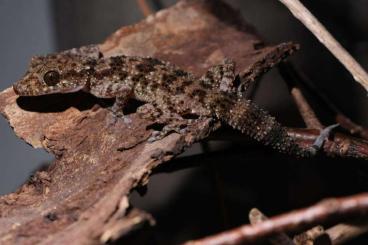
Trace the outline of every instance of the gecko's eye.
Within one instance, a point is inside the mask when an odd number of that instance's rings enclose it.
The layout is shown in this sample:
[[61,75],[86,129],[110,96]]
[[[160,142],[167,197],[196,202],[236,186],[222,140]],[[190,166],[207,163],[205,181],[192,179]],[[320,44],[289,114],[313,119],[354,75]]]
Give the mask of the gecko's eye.
[[59,82],[60,78],[60,74],[56,71],[48,71],[43,77],[44,82],[49,86],[53,86],[55,85]]

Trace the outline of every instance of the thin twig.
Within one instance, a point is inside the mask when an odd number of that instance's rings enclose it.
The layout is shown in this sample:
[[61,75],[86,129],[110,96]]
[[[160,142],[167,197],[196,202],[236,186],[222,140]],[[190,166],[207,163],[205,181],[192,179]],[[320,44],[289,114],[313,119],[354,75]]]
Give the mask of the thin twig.
[[136,0],[139,7],[139,8],[144,16],[145,17],[146,17],[154,13],[154,12],[149,5],[146,0]]
[[250,225],[244,225],[240,227],[214,235],[201,239],[184,243],[187,245],[221,245],[225,244],[229,245],[240,244],[249,244],[281,232],[293,232],[310,227],[310,226],[323,223],[329,221],[343,220],[349,217],[367,215],[368,211],[368,193],[365,193],[342,198],[335,198],[327,199],[313,206],[277,216],[254,226]]
[[[284,233],[279,233],[269,238],[269,242],[273,245],[295,245],[295,244],[291,238]],[[250,212],[249,214],[249,218],[251,225],[256,225],[268,220],[268,216],[267,218],[261,211],[256,208],[253,208]]]
[[341,45],[327,30],[307,8],[298,0],[278,0],[282,3],[290,10],[292,14],[304,24],[306,28],[308,28],[326,48],[340,61],[351,74],[357,82],[361,84],[368,91],[368,74],[360,65]]
[[280,63],[278,67],[279,69],[280,75],[281,75],[288,86],[292,97],[305,123],[307,127],[307,128],[311,128],[318,129],[322,130],[324,127],[317,117],[315,113],[305,98],[302,92],[298,86],[295,80],[295,76],[292,71],[289,67],[287,63]]
[[310,128],[319,129],[323,129],[324,127],[318,119],[315,113],[308,103],[306,99],[304,97],[300,88],[296,87],[293,87],[290,92],[304,121],[307,127]]
[[340,114],[336,114],[335,118],[337,123],[339,123],[341,127],[342,127],[348,130],[352,134],[356,134],[363,138],[368,140],[368,129],[361,126],[352,121],[342,113],[338,113]]
[[308,92],[314,96],[316,96],[318,100],[324,104],[331,112],[335,114],[335,119],[338,124],[347,130],[352,134],[356,134],[365,139],[368,139],[368,129],[361,126],[357,124],[350,119],[340,111],[334,103],[317,88],[303,72],[295,68],[295,66],[289,62],[284,62],[279,66],[280,73],[288,84],[290,82],[302,85]]

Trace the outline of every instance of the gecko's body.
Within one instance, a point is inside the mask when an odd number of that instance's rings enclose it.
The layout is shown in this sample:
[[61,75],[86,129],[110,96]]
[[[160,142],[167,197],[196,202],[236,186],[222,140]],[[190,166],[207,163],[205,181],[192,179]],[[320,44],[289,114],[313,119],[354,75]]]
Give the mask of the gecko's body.
[[101,98],[117,98],[112,109],[116,114],[121,116],[122,110],[129,98],[134,98],[140,101],[150,103],[164,114],[173,113],[182,116],[190,114],[200,117],[209,117],[217,119],[246,134],[251,137],[280,151],[296,155],[305,155],[311,153],[299,147],[292,138],[288,136],[286,131],[274,118],[248,100],[238,97],[238,89],[237,78],[234,72],[234,64],[229,62],[213,67],[203,76],[199,78],[168,63],[152,58],[119,56],[106,58],[98,57],[92,55],[84,56],[71,52],[64,53],[34,58],[26,75],[14,85],[15,92],[22,96],[36,96],[57,93],[68,93],[82,90]]

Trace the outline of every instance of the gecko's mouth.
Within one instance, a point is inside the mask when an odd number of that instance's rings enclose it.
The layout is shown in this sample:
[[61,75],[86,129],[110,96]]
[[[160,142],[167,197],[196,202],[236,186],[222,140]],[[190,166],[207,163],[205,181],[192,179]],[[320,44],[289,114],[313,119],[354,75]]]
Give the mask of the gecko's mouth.
[[38,96],[52,94],[59,94],[74,93],[79,91],[83,89],[84,86],[79,86],[70,88],[66,88],[54,89],[52,88],[35,90],[34,88],[31,90],[25,89],[21,89],[23,88],[16,85],[18,84],[14,84],[13,87],[14,93],[20,96]]
[[77,92],[83,89],[85,87],[83,86],[77,86],[77,87],[66,89],[61,90],[63,91],[57,92],[60,93],[72,93]]

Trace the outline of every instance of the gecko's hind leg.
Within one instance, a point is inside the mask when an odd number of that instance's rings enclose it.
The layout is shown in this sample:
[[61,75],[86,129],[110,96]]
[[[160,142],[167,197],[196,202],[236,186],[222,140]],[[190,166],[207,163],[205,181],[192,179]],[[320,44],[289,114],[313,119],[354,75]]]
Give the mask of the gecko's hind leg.
[[193,127],[200,119],[180,119],[182,120],[172,121],[165,125],[157,125],[162,129],[153,131],[151,135],[147,141],[151,143],[160,140],[173,133],[184,134],[191,131]]
[[148,142],[153,142],[161,139],[174,132],[181,134],[186,132],[186,129],[189,123],[189,120],[182,118],[179,114],[168,111],[161,111],[161,115],[153,121],[155,122],[148,126],[148,129],[152,129],[154,130],[148,140]]
[[230,59],[225,59],[221,64],[213,66],[214,67],[209,68],[207,72],[200,78],[201,83],[205,86],[212,89],[216,90],[220,92],[224,92],[232,95],[236,95],[239,99],[240,98],[244,97],[246,92],[251,84],[252,80],[246,79],[241,78],[239,74],[236,74],[236,67],[235,62]]
[[116,117],[120,118],[127,119],[124,115],[124,111],[123,111],[126,106],[128,102],[133,96],[133,92],[131,87],[127,87],[123,86],[119,89],[119,92],[115,94],[115,99],[114,103],[110,109]]
[[200,78],[200,82],[205,86],[209,88],[228,93],[232,94],[237,92],[237,87],[238,85],[236,81],[237,77],[235,73],[235,62],[229,59],[224,59],[223,63],[210,67],[206,73]]
[[151,143],[160,140],[172,133],[175,133],[182,134],[186,133],[188,127],[190,123],[186,122],[189,120],[182,119],[184,120],[172,121],[165,125],[166,124],[155,123],[151,125],[150,126],[155,129],[156,124],[157,125],[159,130],[157,130],[153,131],[149,139],[147,141]]
[[116,97],[115,101],[113,105],[110,109],[113,113],[116,116],[121,118],[124,117],[124,113],[123,110],[126,105],[128,101],[128,98],[126,97]]

